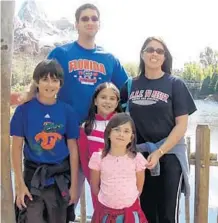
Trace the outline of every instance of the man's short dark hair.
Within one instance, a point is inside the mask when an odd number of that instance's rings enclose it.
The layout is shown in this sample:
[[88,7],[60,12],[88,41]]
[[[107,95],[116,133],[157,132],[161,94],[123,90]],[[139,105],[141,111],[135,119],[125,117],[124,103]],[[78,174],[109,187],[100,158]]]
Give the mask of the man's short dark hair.
[[91,9],[96,11],[98,15],[99,18],[100,16],[100,12],[98,8],[93,4],[89,3],[88,3],[81,5],[76,11],[75,16],[76,22],[79,22],[79,19],[82,11],[87,9]]
[[51,78],[58,78],[56,79],[60,80],[60,86],[62,86],[63,85],[64,73],[62,68],[59,63],[55,60],[50,60],[46,59],[42,61],[36,66],[36,67],[33,73],[33,80],[37,83],[39,83],[39,80],[43,78],[48,76],[48,74],[49,74]]

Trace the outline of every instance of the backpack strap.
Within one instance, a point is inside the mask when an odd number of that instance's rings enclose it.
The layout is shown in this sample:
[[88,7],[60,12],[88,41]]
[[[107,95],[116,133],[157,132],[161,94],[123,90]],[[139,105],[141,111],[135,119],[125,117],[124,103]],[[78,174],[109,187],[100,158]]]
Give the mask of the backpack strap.
[[132,77],[129,77],[128,81],[127,79],[127,87],[128,99],[125,105],[126,105],[126,109],[125,112],[128,113],[129,113],[129,99],[131,91],[132,85]]

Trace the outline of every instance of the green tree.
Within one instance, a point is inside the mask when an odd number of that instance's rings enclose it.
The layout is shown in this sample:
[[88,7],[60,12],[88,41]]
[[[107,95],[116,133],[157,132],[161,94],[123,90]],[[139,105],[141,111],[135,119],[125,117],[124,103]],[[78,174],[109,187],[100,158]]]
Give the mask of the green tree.
[[202,69],[200,65],[200,64],[193,62],[189,62],[191,63],[186,63],[184,66],[184,70],[181,76],[182,76],[183,79],[191,81],[200,81],[204,78],[204,74]]
[[211,80],[210,76],[207,76],[203,81],[202,86],[200,91],[200,95],[206,95],[210,94],[209,85]]
[[207,67],[203,68],[203,70],[204,78],[208,76],[212,77],[213,73],[214,73],[214,69],[212,65],[208,65]]
[[215,68],[218,64],[218,52],[213,50],[212,48],[208,47],[206,47],[203,52],[200,53],[200,63],[205,67],[207,67],[211,65],[214,69],[215,69]]
[[216,89],[216,85],[218,80],[218,74],[214,73],[212,76],[211,81],[210,79],[209,90],[211,94],[215,93]]
[[134,63],[127,63],[123,65],[125,66],[124,67],[128,74],[132,76],[133,77],[137,76],[138,74],[138,68],[136,64]]
[[217,93],[218,95],[218,79],[215,86],[215,93]]

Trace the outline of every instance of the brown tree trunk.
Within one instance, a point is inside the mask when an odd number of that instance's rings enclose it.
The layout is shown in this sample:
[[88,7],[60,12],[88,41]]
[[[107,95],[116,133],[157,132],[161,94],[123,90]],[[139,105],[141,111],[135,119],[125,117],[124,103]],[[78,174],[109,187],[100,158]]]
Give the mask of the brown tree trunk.
[[13,39],[13,27],[14,17],[15,1],[1,1],[1,63],[1,91],[0,89],[1,97],[1,117],[0,115],[1,123],[1,223],[14,223],[15,221],[14,215],[13,198],[12,184],[11,177],[10,152],[9,124],[10,120],[10,85],[11,73],[12,61]]

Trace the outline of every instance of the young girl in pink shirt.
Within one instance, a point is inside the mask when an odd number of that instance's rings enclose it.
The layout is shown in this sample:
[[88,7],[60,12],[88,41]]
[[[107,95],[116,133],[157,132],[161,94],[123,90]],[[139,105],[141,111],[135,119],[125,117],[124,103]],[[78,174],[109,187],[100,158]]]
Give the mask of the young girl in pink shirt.
[[91,169],[90,178],[92,192],[98,197],[92,220],[93,223],[147,223],[147,220],[140,206],[139,197],[143,187],[144,181],[144,173],[147,161],[146,160],[141,153],[136,152],[136,132],[134,124],[130,116],[124,113],[113,115],[106,128],[104,133],[105,145],[103,151],[98,152],[94,152],[89,162],[89,168]]
[[[93,152],[97,152],[104,147],[104,131],[109,121],[114,114],[121,111],[121,107],[119,103],[120,99],[120,95],[119,91],[115,85],[110,82],[106,82],[101,84],[97,87],[93,96],[91,104],[88,115],[87,121],[83,123],[82,127],[80,129],[80,137],[78,141],[80,158],[82,170],[88,182],[90,183],[90,170],[88,166],[88,162],[93,153]],[[96,196],[92,194],[93,207],[95,205],[97,198]]]

